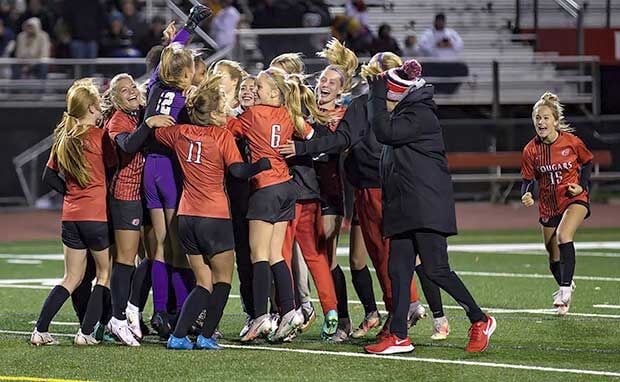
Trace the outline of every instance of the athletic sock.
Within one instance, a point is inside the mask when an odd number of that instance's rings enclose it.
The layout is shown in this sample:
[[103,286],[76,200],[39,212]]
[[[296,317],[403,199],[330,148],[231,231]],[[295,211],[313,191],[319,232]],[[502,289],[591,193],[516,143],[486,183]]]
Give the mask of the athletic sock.
[[351,269],[352,278],[352,282],[355,289],[365,310],[365,314],[367,315],[372,312],[377,310],[373,287],[372,280],[369,269],[366,265],[365,267],[359,270]]
[[188,333],[191,327],[195,322],[201,311],[208,306],[210,297],[210,292],[204,287],[197,285],[188,296],[182,308],[174,330],[174,337],[181,338],[187,336]]
[[576,259],[575,258],[575,250],[573,242],[559,244],[560,256],[560,276],[561,274],[560,286],[571,286],[573,279],[575,268]]
[[269,267],[269,263],[266,261],[260,261],[253,264],[253,294],[255,318],[257,318],[267,313],[267,304],[271,291],[272,280],[271,279],[271,271]]
[[193,272],[189,269],[179,268],[173,268],[172,273],[172,284],[174,291],[176,302],[176,306],[177,312],[180,312],[182,307],[184,303],[187,298],[189,291],[191,291],[195,285],[195,280]]
[[213,291],[207,309],[207,316],[202,329],[202,335],[207,338],[211,338],[223,315],[224,309],[228,299],[231,288],[231,285],[227,283],[216,283],[213,287]]
[[153,304],[154,312],[162,313],[167,311],[167,306],[169,295],[168,291],[169,287],[169,266],[165,263],[154,259],[151,274],[152,279],[153,297]]
[[134,270],[133,266],[115,262],[113,265],[110,284],[111,282],[112,311],[115,318],[122,321],[126,319],[126,309],[129,296],[132,275]]
[[337,299],[338,318],[349,318],[348,305],[347,298],[346,282],[344,274],[342,270],[339,265],[335,265],[337,266],[331,271],[335,287]]
[[73,292],[71,295],[72,304],[78,318],[79,322],[83,322],[86,312],[91,293],[92,284],[91,283],[92,280],[87,280],[85,277],[80,284]]
[[94,330],[95,325],[100,319],[102,314],[103,306],[104,295],[106,287],[101,285],[95,285],[91,294],[90,298],[88,302],[88,306],[86,314],[84,319],[82,323],[81,329],[83,334],[92,334]]
[[145,281],[149,272],[150,266],[151,261],[146,258],[144,258],[138,265],[135,269],[132,280],[131,291],[130,295],[129,302],[135,306],[140,308],[140,304],[142,295],[142,290],[144,286]]
[[110,320],[112,315],[111,293],[109,288],[105,287],[103,291],[102,306],[102,311],[101,316],[99,321],[101,325],[107,325]]
[[560,265],[560,261],[550,261],[549,265],[550,269],[551,272],[558,285],[561,285],[561,278]]
[[420,282],[424,295],[434,318],[439,318],[444,316],[441,294],[439,287],[429,279],[425,272],[424,268],[425,267],[421,264],[416,267],[416,273]]
[[271,268],[277,292],[278,299],[278,303],[280,310],[280,314],[283,316],[295,308],[294,302],[292,278],[290,270],[284,260],[272,265]]
[[42,309],[36,324],[37,331],[42,332],[48,332],[50,323],[55,315],[56,315],[70,295],[69,291],[61,285],[56,285],[51,291],[44,302]]

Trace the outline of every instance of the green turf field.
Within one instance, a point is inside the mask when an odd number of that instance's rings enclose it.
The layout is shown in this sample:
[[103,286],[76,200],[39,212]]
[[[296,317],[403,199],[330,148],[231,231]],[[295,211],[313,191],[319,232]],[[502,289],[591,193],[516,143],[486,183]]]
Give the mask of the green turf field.
[[[485,252],[451,252],[451,261],[478,301],[496,317],[498,326],[486,353],[470,355],[464,352],[469,324],[462,311],[451,298],[444,295],[444,304],[452,328],[448,341],[436,343],[430,341],[431,321],[426,319],[410,330],[410,334],[417,347],[414,353],[386,358],[363,355],[362,346],[373,339],[356,340],[343,345],[324,344],[320,339],[321,316],[311,330],[288,345],[272,345],[262,342],[243,347],[236,339],[244,320],[235,283],[220,327],[226,338],[222,343],[231,347],[220,352],[168,351],[151,336],[139,349],[106,344],[89,348],[77,348],[72,345],[72,335],[78,330],[76,325],[52,324],[51,330],[62,343],[59,347],[33,348],[26,343],[42,303],[55,279],[62,277],[63,265],[58,256],[36,256],[40,254],[60,254],[60,242],[48,241],[0,244],[0,380],[22,377],[73,380],[311,380],[331,381],[402,380],[470,381],[475,379],[505,381],[551,381],[620,379],[620,236],[620,230],[584,230],[578,233],[577,242],[607,242],[607,246],[595,244],[577,252],[576,290],[570,315],[561,319],[551,314],[551,295],[557,287],[549,275],[546,257],[540,250],[524,248],[494,250],[489,244],[508,243],[539,243],[538,231],[466,232],[450,241],[451,245],[486,244]],[[349,307],[355,326],[362,320],[363,310],[351,285],[349,291]],[[54,321],[75,324],[76,318],[68,302]],[[346,251],[341,250],[346,255],[339,258],[341,265],[348,267]],[[379,287],[376,282],[375,293],[380,301]],[[347,247],[346,236],[339,245]],[[351,273],[345,271],[349,283]],[[146,313],[150,317],[150,301]]]

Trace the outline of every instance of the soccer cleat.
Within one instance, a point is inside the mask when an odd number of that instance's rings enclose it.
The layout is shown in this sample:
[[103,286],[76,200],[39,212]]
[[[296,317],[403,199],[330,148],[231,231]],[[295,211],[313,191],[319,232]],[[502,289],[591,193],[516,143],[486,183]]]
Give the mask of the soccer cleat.
[[216,340],[212,337],[211,338],[207,338],[201,335],[199,335],[196,340],[195,346],[194,344],[195,349],[204,350],[220,350],[224,348],[218,344]]
[[152,334],[150,329],[146,323],[144,321],[142,316],[142,312],[140,312],[140,328],[143,338]]
[[321,336],[324,338],[330,337],[335,334],[338,327],[338,315],[336,310],[331,310],[327,312],[324,318],[324,322],[323,323]]
[[279,325],[276,331],[271,333],[268,337],[269,342],[280,342],[298,329],[304,323],[304,318],[302,313],[294,309],[293,309],[283,316],[282,317]]
[[315,322],[317,317],[316,312],[311,302],[307,302],[309,303],[303,303],[301,307],[302,312],[304,317],[304,322],[301,327],[300,329],[302,333],[305,332],[310,329],[310,328],[314,323]]
[[367,353],[380,355],[384,355],[402,353],[407,353],[413,351],[414,347],[411,342],[409,338],[401,339],[393,334],[389,334],[391,335],[386,336],[381,339],[375,344],[365,346],[364,349]]
[[247,315],[246,317],[246,321],[244,326],[241,330],[239,334],[239,337],[244,337],[247,333],[249,330],[251,323],[252,319],[251,316]]
[[378,311],[374,311],[367,314],[362,322],[358,327],[351,335],[352,338],[361,338],[365,336],[370,330],[381,325],[381,317]]
[[575,290],[576,286],[574,282],[572,282],[570,287],[560,287],[558,291],[553,294],[554,300],[554,306],[556,307],[557,311],[556,310],[557,315],[562,316],[566,315],[568,313],[572,299],[572,292]]
[[128,346],[140,346],[140,344],[129,327],[127,321],[128,320],[119,320],[114,317],[112,317],[108,325],[110,331],[119,341]]
[[141,340],[143,337],[140,324],[140,315],[139,308],[128,302],[126,309],[126,314],[128,325],[133,334],[136,339]]
[[99,343],[93,335],[95,333],[88,335],[86,335],[82,333],[81,329],[80,329],[74,338],[74,344],[79,346],[90,345],[96,345]]
[[224,337],[223,333],[218,329],[220,328],[216,328],[213,333],[212,338],[217,341],[218,340],[222,339]]
[[269,332],[264,335],[267,338],[274,335],[278,328],[280,320],[280,316],[279,313],[271,313],[270,316],[270,328]]
[[32,333],[31,335],[30,342],[32,345],[39,346],[58,345],[59,343],[58,341],[51,336],[49,332],[40,332],[35,328]]
[[334,335],[325,339],[327,342],[334,343],[340,343],[344,342],[349,339],[351,332],[351,322],[349,318],[339,318],[338,328]]
[[497,326],[496,321],[493,317],[487,314],[486,316],[487,320],[486,322],[482,321],[479,321],[472,324],[469,330],[469,336],[470,338],[465,350],[468,352],[483,352],[488,346],[490,338]]
[[155,312],[151,318],[150,323],[152,327],[162,340],[166,340],[170,337],[171,328],[167,314],[168,313],[162,312]]
[[188,336],[187,336],[180,338],[170,335],[170,336],[167,342],[167,348],[173,350],[191,350],[195,347],[191,341]]
[[109,332],[106,328],[106,326],[98,322],[95,326],[93,335],[96,340],[100,342],[109,343],[113,343],[115,342],[114,338]]
[[408,329],[417,324],[418,321],[427,317],[426,310],[422,304],[418,301],[410,303],[407,319],[407,325]]
[[433,326],[431,338],[433,340],[443,340],[447,339],[448,335],[449,335],[450,329],[447,318],[444,316],[437,318],[433,318]]
[[241,338],[241,342],[247,342],[252,341],[259,336],[268,334],[271,329],[271,320],[269,314],[265,314],[252,320],[249,328],[246,334]]

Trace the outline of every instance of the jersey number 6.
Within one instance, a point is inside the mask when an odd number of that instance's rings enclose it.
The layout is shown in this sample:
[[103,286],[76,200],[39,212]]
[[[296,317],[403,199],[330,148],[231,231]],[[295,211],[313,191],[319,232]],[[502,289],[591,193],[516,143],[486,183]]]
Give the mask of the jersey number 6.
[[271,147],[276,148],[280,147],[281,135],[280,136],[281,129],[281,125],[277,124],[273,124],[271,128]]

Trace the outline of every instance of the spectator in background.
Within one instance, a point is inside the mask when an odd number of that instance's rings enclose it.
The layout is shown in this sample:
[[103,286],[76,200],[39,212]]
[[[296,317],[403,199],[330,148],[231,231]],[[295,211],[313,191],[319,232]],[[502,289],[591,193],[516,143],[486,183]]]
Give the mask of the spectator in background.
[[352,50],[358,55],[370,54],[373,40],[372,35],[369,29],[361,24],[355,18],[339,15],[334,18],[332,25],[332,35],[340,41],[344,43],[348,48]]
[[[24,21],[33,17],[37,17],[41,23],[42,30],[51,35],[54,23],[52,14],[44,7],[41,0],[28,0],[28,7],[24,13],[18,18],[17,25],[20,26],[22,25]],[[21,29],[19,29],[15,32],[21,32]]]
[[[96,58],[98,55],[98,42],[102,30],[104,30],[107,24],[105,7],[97,0],[65,0],[64,5],[64,20],[68,28],[72,38],[70,45],[72,58]],[[87,71],[86,76],[91,75],[95,68],[91,68]]]
[[163,32],[166,27],[166,23],[164,18],[160,16],[154,16],[152,20],[149,28],[147,32],[139,41],[137,45],[138,49],[141,51],[142,55],[146,57],[151,48],[162,43]]
[[446,16],[442,13],[436,15],[433,27],[426,30],[420,38],[419,47],[421,54],[433,57],[451,59],[457,58],[463,49],[463,41],[457,32],[450,28],[446,28]]
[[144,15],[137,11],[135,0],[123,0],[121,4],[121,9],[124,21],[124,25],[127,33],[131,38],[134,43],[136,43],[147,33],[148,27],[146,24]]
[[355,19],[363,26],[367,28],[369,27],[368,11],[366,5],[363,0],[347,0],[345,7],[345,15],[351,17]]
[[14,31],[15,14],[14,9],[14,0],[0,0],[0,19],[2,19],[4,23],[5,27],[7,27]]
[[218,45],[220,50],[221,49],[235,44],[236,40],[236,31],[237,25],[240,19],[240,14],[237,9],[233,5],[233,0],[220,0],[219,2],[222,8],[212,19],[210,25],[210,33]]
[[410,35],[404,38],[404,40],[403,57],[407,57],[414,58],[419,56],[419,50],[417,44],[417,37],[414,35]]
[[372,44],[371,53],[373,55],[380,52],[391,52],[399,56],[403,53],[402,52],[397,42],[391,35],[391,27],[387,24],[380,24],[378,31],[378,37],[374,39]]
[[[41,23],[38,18],[34,17],[25,20],[22,26],[22,30],[17,37],[15,58],[32,59],[50,58],[50,42],[49,35],[41,29]],[[15,65],[13,73],[13,78],[35,77],[33,78],[44,79],[47,75],[47,64],[27,64],[25,65]]]
[[9,28],[4,25],[4,20],[0,18],[0,57],[9,57],[12,53],[15,48],[15,36],[13,31]]
[[141,55],[133,45],[131,39],[131,33],[124,23],[124,18],[122,13],[115,11],[110,14],[109,21],[109,27],[106,31],[104,36],[101,41],[100,45],[101,55],[105,57],[135,57]]

